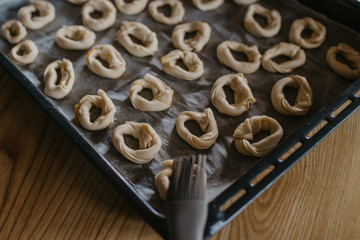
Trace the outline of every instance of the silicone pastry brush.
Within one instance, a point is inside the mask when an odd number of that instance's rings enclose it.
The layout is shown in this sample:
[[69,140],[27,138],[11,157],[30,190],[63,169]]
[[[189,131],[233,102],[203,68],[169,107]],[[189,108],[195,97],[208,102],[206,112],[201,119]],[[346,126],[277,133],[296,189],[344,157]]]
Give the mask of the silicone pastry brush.
[[165,214],[169,232],[170,239],[175,240],[196,240],[203,239],[204,230],[207,219],[208,205],[205,199],[206,181],[205,169],[206,155],[199,154],[198,156],[183,157],[174,160],[173,171],[167,196],[167,200],[165,204]]

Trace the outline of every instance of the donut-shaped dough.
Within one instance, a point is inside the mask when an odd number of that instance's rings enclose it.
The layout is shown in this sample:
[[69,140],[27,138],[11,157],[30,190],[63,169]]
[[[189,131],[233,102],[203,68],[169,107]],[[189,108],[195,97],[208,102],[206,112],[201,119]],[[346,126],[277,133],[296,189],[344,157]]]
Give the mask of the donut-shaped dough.
[[[260,66],[261,62],[261,55],[256,45],[251,46],[247,46],[239,42],[231,41],[224,41],[218,45],[217,50],[217,56],[220,62],[235,71],[242,73],[248,74],[257,71]],[[243,61],[239,61],[235,59],[231,51],[231,50],[237,52],[243,53],[247,56],[248,60],[247,62]]]
[[9,56],[12,61],[16,64],[21,65],[25,65],[34,62],[39,53],[39,51],[35,43],[31,40],[24,40],[13,47],[10,51]]
[[68,2],[73,3],[71,4],[81,5],[89,1],[90,0],[65,0]]
[[[248,118],[235,129],[233,136],[236,148],[239,152],[245,155],[249,156],[253,156],[260,157],[271,151],[278,144],[281,139],[283,135],[283,130],[280,124],[274,119],[270,117],[266,116],[253,116],[255,117]],[[267,131],[271,134],[257,142],[249,143],[254,139],[254,135],[255,135],[261,131]]]
[[119,11],[120,11],[125,14],[130,15],[132,15],[137,14],[141,12],[145,9],[148,2],[148,0],[134,0],[130,2],[129,2],[125,0],[115,0],[115,5]]
[[[197,149],[207,149],[211,147],[215,142],[218,136],[218,130],[216,122],[212,111],[210,108],[206,108],[202,114],[201,112],[185,111],[179,114],[176,120],[176,129],[179,136],[193,147]],[[198,137],[191,133],[188,128],[185,127],[185,122],[189,120],[194,120],[198,123],[204,134]]]
[[[296,68],[302,66],[306,60],[306,56],[304,51],[298,46],[290,43],[281,42],[268,49],[263,55],[261,61],[263,68],[268,71],[271,72],[287,73],[292,71]],[[291,60],[283,62],[279,64],[272,61],[272,58],[276,57],[281,55],[290,56]]]
[[[82,98],[79,103],[75,105],[75,119],[79,121],[82,126],[86,129],[91,130],[99,130],[104,129],[113,123],[115,112],[116,114],[116,108],[111,100],[101,88],[97,91],[98,95],[87,95]],[[90,109],[95,106],[102,109],[102,111],[100,116],[93,122],[90,119],[91,116]]]
[[[146,74],[142,79],[135,80],[131,85],[129,91],[129,97],[131,101],[133,106],[137,109],[141,111],[162,111],[167,109],[171,106],[173,93],[173,90],[162,81],[158,78],[150,74]],[[145,88],[151,89],[154,98],[150,101],[138,94]]]
[[[360,78],[360,53],[348,45],[343,43],[339,43],[337,46],[333,46],[328,49],[326,56],[326,62],[336,73],[345,78],[354,80],[358,78]],[[348,65],[337,60],[336,57],[337,53],[341,55],[348,61],[349,65],[348,67]]]
[[[147,163],[152,160],[156,156],[159,151],[161,147],[162,143],[160,138],[155,131],[149,124],[145,123],[130,122],[126,122],[125,124],[120,125],[114,129],[112,136],[113,143],[116,149],[127,159],[135,163],[139,164],[143,164]],[[129,147],[125,144],[124,135],[130,135],[139,140],[139,145],[140,149],[135,150]]]
[[[326,27],[321,23],[309,17],[305,17],[305,18],[298,19],[294,21],[290,29],[289,36],[289,40],[290,42],[298,45],[304,48],[311,49],[319,47],[325,40],[326,34]],[[302,38],[301,34],[305,28],[312,30],[312,35],[308,38]]]
[[234,0],[235,3],[239,5],[247,5],[252,4],[258,1],[259,0]]
[[95,42],[96,36],[96,34],[92,31],[85,27],[81,25],[73,25],[69,26],[64,26],[61,28],[57,30],[55,39],[58,46],[64,49],[71,50],[82,50],[90,48]]
[[221,6],[224,2],[224,0],[210,0],[206,1],[200,0],[192,0],[193,4],[199,9],[202,11],[208,11],[213,10]]
[[[93,47],[87,54],[86,59],[87,65],[91,71],[100,76],[113,79],[119,78],[125,71],[126,67],[126,63],[119,52],[110,44],[105,44],[103,45],[98,45]],[[98,58],[100,58],[108,63],[109,67],[105,67]]]
[[[184,23],[176,26],[173,30],[171,38],[172,38],[172,42],[175,47],[182,50],[187,51],[191,51],[200,52],[210,39],[211,32],[211,28],[208,23],[199,21],[194,21],[192,22]],[[192,32],[196,32],[195,36],[191,38],[185,39],[186,33],[190,33]]]
[[[279,33],[281,26],[281,17],[280,13],[276,10],[272,10],[270,11],[269,9],[265,8],[258,4],[253,4],[248,7],[248,8],[245,14],[244,19],[244,25],[247,31],[253,35],[255,36],[269,38],[274,36]],[[254,16],[256,14],[263,16],[267,19],[267,26],[263,28],[255,19]]]
[[[200,77],[204,72],[203,63],[196,53],[190,52],[189,51],[173,50],[166,55],[161,58],[161,62],[163,70],[168,74],[174,77],[179,79],[190,80],[194,80]],[[188,70],[186,70],[176,64],[179,59],[183,61]]]
[[[116,9],[112,2],[108,0],[90,0],[90,1],[83,5],[82,10],[81,8],[82,21],[85,26],[90,29],[94,31],[100,31],[104,30],[113,26],[116,20]],[[99,18],[94,18],[90,15],[95,12],[101,12],[102,16]]]
[[4,23],[1,28],[1,32],[2,36],[12,44],[16,44],[23,40],[24,40],[27,35],[27,31],[23,24],[20,21],[16,20],[9,20]]
[[[176,0],[155,0],[151,2],[150,2],[148,6],[148,9],[150,14],[156,21],[169,25],[173,25],[178,23],[182,21],[185,13],[185,9],[182,3],[182,1]],[[167,16],[163,13],[158,11],[159,8],[168,5],[171,7],[171,15]]]
[[[154,55],[158,48],[158,42],[157,38],[156,33],[152,31],[145,25],[139,22],[133,22],[123,21],[121,26],[117,33],[117,40],[127,51],[133,55],[138,57],[142,57]],[[142,42],[142,44],[134,43],[130,36],[132,36],[136,38]]]
[[[307,113],[310,108],[312,104],[312,91],[307,81],[304,77],[297,75],[290,75],[276,82],[272,89],[271,98],[272,104],[277,111],[285,115],[303,115],[307,114]],[[283,91],[285,87],[290,87],[298,89],[298,92],[295,100],[295,104],[291,105],[287,100]]]
[[[31,5],[25,6],[19,9],[18,14],[18,19],[22,22],[25,27],[34,30],[40,29],[42,28],[51,22],[55,19],[55,9],[53,5],[49,2],[47,1],[31,1]],[[40,16],[32,16],[32,14],[38,12]]]
[[161,199],[166,200],[167,196],[167,194],[170,184],[170,179],[173,173],[173,169],[172,171],[174,161],[172,159],[170,160],[166,160],[161,163],[164,167],[155,177],[155,184],[156,188],[158,191],[161,198]]
[[[67,59],[63,58],[62,60],[57,60],[49,64],[46,68],[44,72],[44,76],[45,88],[44,90],[45,94],[53,98],[58,99],[63,98],[69,94],[73,86],[75,79],[75,75],[73,66],[72,62]],[[60,80],[58,82],[57,69],[59,69],[61,74]]]
[[[248,84],[247,80],[241,72],[237,74],[231,74],[225,75],[217,79],[214,84],[211,90],[210,95],[210,99],[212,103],[217,109],[221,113],[231,116],[238,116],[242,114],[250,108],[250,104],[257,102],[254,97]],[[224,86],[229,86],[233,90],[234,94],[234,103],[230,104],[229,103],[226,98],[226,95],[224,90]]]

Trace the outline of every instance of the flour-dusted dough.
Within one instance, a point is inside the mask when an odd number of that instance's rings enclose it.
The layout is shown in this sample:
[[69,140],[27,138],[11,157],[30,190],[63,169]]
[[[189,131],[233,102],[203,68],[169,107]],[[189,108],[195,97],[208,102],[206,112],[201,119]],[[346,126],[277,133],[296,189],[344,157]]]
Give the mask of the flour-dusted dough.
[[[9,56],[12,61],[16,64],[21,65],[25,65],[34,62],[39,53],[39,51],[35,43],[31,40],[24,40],[13,47],[10,51]],[[21,50],[22,51],[24,52],[20,54]]]
[[[182,1],[176,0],[155,0],[151,2],[150,2],[148,6],[148,10],[150,14],[156,21],[169,25],[173,25],[178,23],[182,21],[185,14],[185,9],[182,3]],[[158,11],[158,8],[162,7],[168,5],[171,7],[171,15],[167,16],[163,13]]]
[[121,12],[126,14],[131,15],[137,14],[141,12],[146,8],[148,1],[149,0],[134,0],[130,2],[128,2],[125,0],[115,0],[115,5]]
[[173,164],[174,160],[170,159],[171,160],[166,160],[161,163],[164,167],[155,177],[155,186],[158,191],[161,198],[161,199],[166,200],[167,196],[167,194],[170,184],[170,179],[173,173],[172,167],[173,169]]
[[[289,40],[290,42],[298,45],[304,48],[311,49],[319,47],[325,40],[326,34],[326,27],[321,23],[309,17],[305,17],[305,18],[298,19],[294,21],[290,29],[289,36]],[[301,34],[305,28],[312,30],[312,35],[308,38],[302,38]]]
[[[107,29],[114,25],[114,24],[116,20],[116,9],[112,2],[108,0],[90,0],[82,6],[81,11],[82,21],[85,26],[90,29],[97,32],[100,31]],[[102,16],[99,18],[94,18],[90,15],[95,12],[98,11],[102,13]]]
[[201,0],[192,0],[193,3],[196,7],[202,11],[208,11],[216,9],[220,7],[224,2],[224,0],[209,0],[205,1]]
[[61,28],[57,30],[55,39],[58,46],[64,49],[71,50],[84,50],[89,48],[95,43],[96,35],[94,32],[85,27],[81,25],[71,25],[69,26],[64,26]]
[[[47,1],[31,1],[31,5],[25,6],[19,9],[18,14],[18,18],[23,24],[26,28],[34,30],[40,29],[42,28],[51,22],[55,19],[55,9],[53,5],[49,2]],[[32,14],[36,12],[40,13],[39,14],[39,16],[32,16]]]
[[1,28],[1,32],[2,36],[12,44],[16,44],[23,40],[24,40],[27,35],[27,31],[23,24],[20,21],[16,20],[9,20],[4,23]]

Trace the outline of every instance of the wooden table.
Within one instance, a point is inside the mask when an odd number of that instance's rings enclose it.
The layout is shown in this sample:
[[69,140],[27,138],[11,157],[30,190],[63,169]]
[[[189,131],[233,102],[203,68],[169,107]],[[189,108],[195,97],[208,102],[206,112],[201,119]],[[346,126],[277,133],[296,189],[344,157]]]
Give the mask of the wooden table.
[[[63,132],[12,78],[0,69],[0,239],[157,239],[162,238],[137,214],[135,210],[111,184],[84,156]],[[358,111],[332,133],[263,194],[234,220],[211,239],[360,239],[360,111]]]

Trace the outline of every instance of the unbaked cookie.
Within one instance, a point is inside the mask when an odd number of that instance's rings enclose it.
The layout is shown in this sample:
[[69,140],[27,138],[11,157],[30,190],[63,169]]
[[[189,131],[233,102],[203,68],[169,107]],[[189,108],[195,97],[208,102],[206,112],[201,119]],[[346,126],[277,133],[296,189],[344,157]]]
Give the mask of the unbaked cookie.
[[[185,13],[185,9],[181,1],[177,0],[155,0],[151,2],[150,2],[148,6],[148,10],[150,14],[156,21],[169,25],[173,25],[178,23],[182,21]],[[171,8],[171,12],[170,16],[167,16],[163,13],[158,10],[160,7],[164,7],[165,6],[170,6]]]
[[[116,20],[116,9],[112,2],[108,0],[89,0],[81,9],[82,23],[88,28],[94,31],[100,31],[104,30],[113,26]],[[96,12],[100,12],[101,13],[101,17],[99,18],[95,18],[91,16],[91,14]]]
[[[290,29],[289,36],[289,40],[290,42],[298,45],[304,48],[311,49],[319,47],[325,40],[326,34],[326,27],[321,23],[309,17],[305,17],[305,18],[298,19],[294,21]],[[309,29],[313,32],[309,38],[303,38],[301,35],[304,29]]]
[[15,64],[22,65],[30,64],[30,63],[34,62],[39,53],[39,51],[35,43],[31,40],[24,40],[13,47],[10,51],[9,57]]
[[71,50],[84,50],[89,48],[95,43],[96,35],[94,32],[85,27],[81,25],[71,25],[69,26],[64,26],[58,30],[57,30],[55,39],[58,46],[64,49]]
[[4,23],[1,28],[1,32],[2,36],[12,44],[16,44],[23,40],[24,40],[27,35],[27,31],[23,24],[20,21],[16,20],[9,20]]
[[[31,5],[25,6],[19,9],[18,14],[18,18],[23,24],[26,28],[34,30],[40,29],[42,28],[51,22],[55,19],[55,9],[53,5],[49,2],[47,1],[31,1]],[[33,16],[33,13],[35,13],[38,12],[40,16]]]
[[148,2],[148,0],[134,0],[130,2],[126,0],[115,0],[115,5],[121,12],[126,14],[131,15],[137,14],[141,12],[145,9]]

